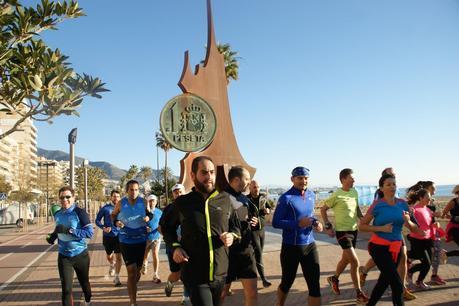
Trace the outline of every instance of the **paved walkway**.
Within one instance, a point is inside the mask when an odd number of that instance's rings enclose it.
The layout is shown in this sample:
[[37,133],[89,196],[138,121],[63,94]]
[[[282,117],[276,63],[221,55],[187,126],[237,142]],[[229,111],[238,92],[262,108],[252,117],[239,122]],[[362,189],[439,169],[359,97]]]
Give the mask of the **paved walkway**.
[[[11,233],[6,236],[0,236],[0,305],[60,305],[60,285],[56,263],[57,259],[56,246],[50,248],[42,238],[51,227],[37,229],[24,238],[20,233]],[[106,277],[107,267],[104,251],[101,244],[101,231],[97,229],[95,238],[91,242],[90,247],[91,253],[91,281],[93,292],[93,305],[128,305],[128,296],[126,286],[126,274],[124,266],[121,273],[122,287],[118,288],[114,287],[110,278]],[[332,294],[326,282],[326,277],[332,274],[341,253],[340,247],[336,245],[335,241],[324,235],[317,235],[321,265],[321,281],[323,305],[355,305],[354,294],[349,274],[345,272],[340,279],[342,291],[340,297]],[[405,303],[409,305],[459,305],[459,258],[454,258],[440,268],[440,275],[449,281],[446,286],[437,286],[430,290],[416,293],[419,299]],[[259,305],[274,305],[276,296],[275,292],[280,280],[279,250],[281,241],[280,232],[268,227],[264,259],[268,278],[274,285],[264,290],[259,281]],[[165,297],[163,289],[164,283],[157,285],[151,282],[152,276],[151,269],[147,275],[143,276],[139,284],[139,305],[178,305],[181,299],[183,287],[178,285],[170,298]],[[287,305],[306,305],[307,295],[306,283],[299,272],[298,277],[292,288],[287,301]],[[233,295],[227,298],[225,305],[238,306],[243,304],[243,294],[240,282],[235,282],[233,286]],[[362,235],[357,245],[359,258],[363,262],[367,260],[369,256],[366,250],[367,238]],[[167,262],[162,249],[160,269],[160,276],[164,281],[167,277]],[[373,270],[369,275],[365,289],[370,292],[379,273]],[[74,295],[76,301],[81,300],[82,293],[76,283]],[[392,305],[390,299],[387,295],[379,305]],[[21,253],[30,253],[32,257],[26,260],[21,258]],[[1,278],[4,273],[10,273],[7,278],[10,282],[5,286],[5,277]],[[447,249],[455,246],[448,244]]]

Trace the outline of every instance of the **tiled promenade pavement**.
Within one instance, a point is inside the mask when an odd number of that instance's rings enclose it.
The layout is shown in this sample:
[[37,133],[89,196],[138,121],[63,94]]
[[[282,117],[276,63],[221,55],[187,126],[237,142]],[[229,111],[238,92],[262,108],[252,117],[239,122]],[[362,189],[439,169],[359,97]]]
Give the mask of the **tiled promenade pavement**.
[[[0,305],[60,305],[60,288],[56,260],[56,247],[54,246],[39,260],[7,287],[0,291]],[[97,228],[95,238],[91,243],[91,268],[90,273],[93,292],[93,305],[129,305],[128,296],[126,286],[126,273],[123,265],[121,274],[123,286],[119,288],[114,287],[111,279],[106,278],[107,268],[105,256],[101,243],[101,232]],[[341,253],[340,247],[336,245],[335,241],[323,235],[316,235],[318,240],[321,268],[321,284],[323,299],[323,305],[355,305],[354,291],[352,287],[349,273],[345,272],[340,279],[342,294],[338,296],[333,295],[327,284],[326,279],[333,271]],[[459,305],[459,258],[454,258],[448,264],[440,266],[440,275],[449,281],[446,286],[437,286],[428,291],[417,292],[418,299],[405,303],[409,305]],[[281,238],[278,231],[268,228],[264,258],[268,278],[274,285],[264,290],[258,282],[259,292],[259,305],[274,305],[276,297],[275,292],[280,280],[281,271],[279,261],[279,253]],[[175,288],[172,297],[167,298],[164,293],[164,282],[167,276],[167,264],[162,248],[161,253],[160,275],[163,283],[158,285],[151,283],[152,274],[149,270],[147,276],[142,276],[139,286],[138,305],[179,305],[183,288],[180,284]],[[288,297],[287,305],[306,305],[307,293],[306,284],[299,271],[297,279],[292,288]],[[225,305],[235,306],[243,304],[243,294],[240,282],[235,282],[233,286],[233,295],[227,298]],[[363,264],[369,257],[366,248],[368,236],[361,235],[358,244],[358,255]],[[374,285],[378,270],[370,272],[365,290],[370,290]],[[75,283],[75,289],[74,296],[77,302],[82,300],[80,287]],[[391,305],[390,297],[385,296],[379,305]],[[5,241],[5,237],[0,236],[0,248]],[[22,264],[12,261],[10,266]],[[37,235],[37,244],[42,242]],[[15,235],[10,235],[7,239],[12,239]],[[448,243],[447,248],[455,247]],[[0,261],[2,270],[5,264]]]

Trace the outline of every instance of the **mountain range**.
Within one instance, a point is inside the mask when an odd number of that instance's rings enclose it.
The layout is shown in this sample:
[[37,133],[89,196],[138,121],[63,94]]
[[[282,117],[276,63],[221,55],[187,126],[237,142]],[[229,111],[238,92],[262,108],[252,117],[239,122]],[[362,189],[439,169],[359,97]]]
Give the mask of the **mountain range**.
[[[105,171],[109,179],[114,180],[119,180],[127,171],[119,168],[107,162],[103,161],[89,161],[89,166],[100,168]],[[38,156],[42,156],[48,160],[65,161],[69,161],[70,157],[68,153],[58,150],[49,150],[38,148],[37,153]],[[83,163],[84,158],[75,156],[75,165],[79,165]]]

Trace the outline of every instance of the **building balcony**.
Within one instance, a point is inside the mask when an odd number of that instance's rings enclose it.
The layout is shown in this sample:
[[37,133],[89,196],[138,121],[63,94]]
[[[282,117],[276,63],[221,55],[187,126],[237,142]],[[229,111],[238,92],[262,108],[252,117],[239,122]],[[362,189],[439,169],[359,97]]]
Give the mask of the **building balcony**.
[[5,177],[11,175],[8,168],[4,166],[1,162],[0,164],[0,175],[1,175]]
[[0,147],[8,150],[9,152],[11,149],[11,147],[16,143],[14,143],[10,141],[8,141],[8,135],[7,137],[1,140],[0,143]]
[[0,167],[8,170],[9,172],[10,165],[8,161],[3,159],[0,159]]
[[34,124],[33,125],[33,121],[30,121],[30,126],[31,130],[34,132],[35,136],[37,132],[38,131]]
[[14,145],[17,143],[10,137],[8,136],[6,137],[1,140],[0,141],[0,145],[5,144],[3,145],[10,146]]
[[32,137],[30,139],[31,143],[35,146],[37,146],[37,142],[36,138]]
[[0,152],[1,155],[6,155],[7,157],[10,153],[10,149],[7,147],[0,145],[0,150],[1,154]]

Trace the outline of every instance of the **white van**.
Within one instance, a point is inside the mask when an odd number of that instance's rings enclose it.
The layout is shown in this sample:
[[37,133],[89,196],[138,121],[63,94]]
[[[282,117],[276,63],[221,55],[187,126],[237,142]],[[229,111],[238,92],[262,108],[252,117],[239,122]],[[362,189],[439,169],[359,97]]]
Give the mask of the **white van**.
[[16,226],[21,227],[23,226],[24,219],[28,220],[29,224],[33,223],[34,215],[34,214],[30,206],[28,204],[27,207],[26,212],[26,216],[23,216],[24,212],[24,204],[21,205],[22,211],[20,215],[19,211],[19,205],[20,204],[16,203],[15,204],[11,204],[9,205],[5,208],[0,209],[0,224],[16,224]]

